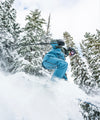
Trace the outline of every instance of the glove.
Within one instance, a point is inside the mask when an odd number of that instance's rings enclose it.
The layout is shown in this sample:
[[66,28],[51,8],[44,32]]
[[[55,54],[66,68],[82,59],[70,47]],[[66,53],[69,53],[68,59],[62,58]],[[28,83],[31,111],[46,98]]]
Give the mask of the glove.
[[74,48],[69,47],[68,50],[70,56],[72,56],[76,54],[76,52]]
[[62,51],[65,55],[69,56],[67,55],[74,56],[72,55],[76,54],[76,52],[74,48],[70,47],[66,48],[67,47],[62,47]]

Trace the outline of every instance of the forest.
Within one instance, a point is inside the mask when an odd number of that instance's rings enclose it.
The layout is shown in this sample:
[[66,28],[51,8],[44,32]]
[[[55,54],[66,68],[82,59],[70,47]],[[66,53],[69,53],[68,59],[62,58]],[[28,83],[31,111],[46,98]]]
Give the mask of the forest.
[[[35,11],[30,11],[29,15],[27,15],[25,20],[26,22],[25,27],[21,28],[19,23],[17,23],[16,18],[16,9],[12,8],[14,0],[5,0],[5,2],[0,2],[0,70],[6,73],[10,74],[14,74],[18,72],[24,72],[31,75],[42,77],[46,76],[51,75],[52,71],[45,70],[42,66],[42,60],[45,54],[51,49],[51,45],[35,45],[35,44],[43,42],[44,43],[49,42],[53,39],[52,36],[52,31],[50,31],[50,27],[52,27],[50,24],[50,15],[47,22],[44,17],[43,19],[40,12],[43,12],[38,9],[33,10]],[[69,47],[73,47],[76,50],[77,54],[71,57],[70,56],[71,73],[74,79],[74,83],[79,86],[79,88],[83,90],[87,95],[91,95],[97,94],[97,92],[100,88],[100,30],[96,29],[96,34],[87,33],[89,32],[84,33],[84,38],[80,44],[80,50],[77,46],[72,35],[66,30],[64,30],[63,34],[63,38],[68,48]],[[100,118],[100,112],[98,106],[94,106],[85,102],[81,102],[80,106],[81,106],[82,110],[82,114],[84,118],[84,120],[99,120]]]

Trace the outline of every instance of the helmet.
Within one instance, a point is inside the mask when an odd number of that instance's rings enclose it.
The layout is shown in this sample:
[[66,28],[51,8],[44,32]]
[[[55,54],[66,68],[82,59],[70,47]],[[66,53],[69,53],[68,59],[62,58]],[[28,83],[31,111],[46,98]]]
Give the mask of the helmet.
[[60,48],[65,45],[64,41],[61,39],[55,39],[57,40],[53,40],[49,43],[51,44],[53,48]]

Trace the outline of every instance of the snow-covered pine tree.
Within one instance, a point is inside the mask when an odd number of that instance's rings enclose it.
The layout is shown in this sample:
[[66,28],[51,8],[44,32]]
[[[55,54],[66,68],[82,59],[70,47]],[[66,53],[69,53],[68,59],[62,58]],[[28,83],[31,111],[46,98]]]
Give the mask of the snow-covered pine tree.
[[74,42],[72,37],[71,36],[68,32],[65,32],[63,33],[64,37],[67,47],[73,47],[76,51],[77,52],[76,55],[70,57],[70,62],[71,66],[72,74],[74,77],[74,82],[77,84],[83,89],[87,92],[89,92],[89,91],[88,87],[89,89],[91,85],[92,87],[92,84],[90,76],[86,67],[86,65],[84,61],[82,59],[79,54],[76,46]]
[[95,34],[85,33],[84,38],[85,36],[85,41],[84,39],[80,45],[83,52],[83,56],[84,55],[86,59],[90,70],[92,74],[91,77],[93,77],[95,85],[96,83],[100,88],[100,31],[98,30],[97,29],[97,34]]
[[[85,63],[79,55],[78,51],[77,50],[77,54],[72,57],[70,57],[70,61],[72,73],[74,75],[74,79],[75,83],[79,85],[83,90],[85,90],[86,93],[91,93],[92,89],[92,85],[93,86],[95,85],[93,80],[91,76],[90,76]],[[88,120],[93,119],[93,120],[95,119],[99,120],[100,114],[98,107],[92,105],[86,102],[81,101],[80,103],[79,103],[82,110],[79,112],[81,112],[84,119]],[[65,37],[67,47],[71,46],[72,47],[76,49],[75,43],[74,43],[73,39],[68,32],[65,32],[64,35],[64,39]]]
[[99,120],[100,118],[100,109],[97,105],[96,107],[95,105],[88,102],[81,101],[80,104],[80,109],[81,107],[80,111],[82,115],[84,120]]
[[1,50],[0,55],[0,65],[3,70],[9,72],[15,72],[17,62],[17,58],[15,57],[17,53],[15,48],[10,46],[17,44],[15,43],[17,43],[19,39],[20,29],[19,25],[17,24],[15,20],[16,20],[16,13],[15,9],[12,8],[12,3],[13,5],[14,0],[5,0],[5,2],[1,2],[0,5],[0,52]]
[[[24,29],[24,35],[22,40],[21,41],[22,46],[21,46],[19,50],[19,54],[24,58],[24,61],[22,63],[22,70],[27,73],[36,75],[40,76],[38,75],[43,75],[43,68],[41,62],[42,64],[42,58],[44,54],[47,50],[49,48],[48,44],[47,46],[43,45],[28,45],[31,44],[36,44],[42,42],[49,42],[49,39],[47,39],[48,35],[47,37],[45,30],[44,29],[44,25],[46,24],[45,20],[41,17],[41,13],[37,8],[35,11],[31,11],[29,15],[26,16],[26,20],[27,22]],[[23,45],[27,45],[28,46],[23,46]]]

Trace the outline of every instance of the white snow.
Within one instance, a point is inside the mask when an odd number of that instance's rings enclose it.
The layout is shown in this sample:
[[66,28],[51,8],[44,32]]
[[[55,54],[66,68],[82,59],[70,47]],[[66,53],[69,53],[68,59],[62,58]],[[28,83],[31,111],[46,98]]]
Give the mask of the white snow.
[[58,82],[52,82],[51,83],[50,78],[41,78],[33,76],[27,75],[24,73],[17,73],[13,75],[5,75],[4,73],[0,72],[0,120],[83,120],[83,119],[80,112],[80,108],[78,102],[78,98],[85,100],[89,98],[92,98],[89,100],[93,101],[92,100],[99,102],[100,98],[99,96],[93,97],[89,97],[72,82],[71,78],[70,76],[68,81],[60,80],[56,81]]

